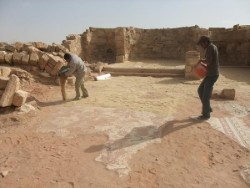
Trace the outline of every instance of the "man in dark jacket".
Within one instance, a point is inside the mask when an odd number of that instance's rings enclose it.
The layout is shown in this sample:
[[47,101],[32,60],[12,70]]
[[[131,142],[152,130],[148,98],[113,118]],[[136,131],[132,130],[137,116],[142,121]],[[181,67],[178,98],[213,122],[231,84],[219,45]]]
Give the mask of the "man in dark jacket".
[[201,61],[207,65],[207,74],[206,76],[201,83],[198,88],[198,92],[202,105],[202,114],[197,118],[200,120],[206,120],[210,118],[210,114],[212,111],[212,109],[210,105],[210,101],[213,89],[214,84],[217,80],[219,76],[219,56],[217,47],[213,44],[207,36],[201,36],[197,44],[201,46],[205,51],[206,49],[205,55],[205,59]]

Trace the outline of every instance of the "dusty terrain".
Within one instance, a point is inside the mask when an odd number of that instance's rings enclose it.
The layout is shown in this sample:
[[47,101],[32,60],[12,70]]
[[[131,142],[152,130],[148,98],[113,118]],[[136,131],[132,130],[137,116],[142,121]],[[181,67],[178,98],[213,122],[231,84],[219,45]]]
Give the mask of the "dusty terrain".
[[[38,82],[27,83],[24,90],[28,91],[37,102],[38,107],[33,111],[24,114],[9,108],[1,109],[0,122],[0,173],[0,188],[25,187],[80,187],[134,187],[173,187],[178,188],[189,187],[202,188],[206,187],[235,188],[249,187],[243,180],[240,175],[241,168],[250,163],[249,143],[250,107],[250,69],[230,68],[222,68],[220,77],[214,88],[219,91],[224,88],[236,88],[236,98],[233,102],[218,99],[212,100],[213,111],[211,121],[205,122],[193,121],[190,116],[199,115],[201,106],[196,91],[200,81],[189,81],[182,78],[122,77],[115,77],[102,81],[89,81],[85,83],[91,97],[77,101],[71,101],[74,96],[74,88],[68,86],[67,90],[69,101],[62,102],[59,86],[42,84]],[[212,126],[214,122],[222,122],[223,118],[229,122],[233,121],[239,123],[237,125],[245,127],[248,132],[242,134],[244,139],[230,138],[230,134],[225,134]],[[161,62],[148,64],[138,62],[133,65],[138,67],[163,66]],[[117,65],[131,67],[131,63]]]

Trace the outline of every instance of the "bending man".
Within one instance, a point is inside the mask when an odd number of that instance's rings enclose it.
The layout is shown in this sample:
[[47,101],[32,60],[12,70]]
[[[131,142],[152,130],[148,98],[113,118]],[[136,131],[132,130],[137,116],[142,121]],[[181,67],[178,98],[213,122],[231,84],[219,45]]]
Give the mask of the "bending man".
[[72,100],[80,100],[81,98],[80,91],[80,87],[82,91],[82,97],[84,98],[88,97],[88,92],[86,88],[84,86],[84,76],[87,70],[87,68],[85,64],[82,60],[81,58],[74,54],[65,53],[64,58],[68,63],[69,70],[68,71],[64,73],[66,77],[74,75],[76,78],[75,85],[75,89],[76,95],[74,99]]

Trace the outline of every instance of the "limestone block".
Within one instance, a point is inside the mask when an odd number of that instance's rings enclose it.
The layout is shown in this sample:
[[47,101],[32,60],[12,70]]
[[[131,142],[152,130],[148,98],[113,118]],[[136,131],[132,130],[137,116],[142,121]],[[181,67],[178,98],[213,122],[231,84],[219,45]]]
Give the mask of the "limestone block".
[[29,54],[36,53],[40,50],[33,46],[28,46],[28,52]]
[[0,63],[5,63],[5,55],[8,54],[4,51],[0,51]]
[[8,83],[0,100],[0,106],[4,107],[9,106],[11,106],[14,95],[17,90],[19,90],[20,85],[20,81],[18,77],[16,75],[12,74],[9,81],[8,82]]
[[49,56],[47,54],[43,54],[41,58],[39,58],[38,64],[40,69],[42,70],[46,68],[45,67],[47,64],[49,60]]
[[6,45],[5,48],[6,51],[13,52],[16,50],[15,47],[16,46],[10,45]]
[[14,52],[13,55],[13,64],[22,64],[22,58],[23,54],[22,53]]
[[62,59],[63,58],[57,57],[58,60],[56,65],[54,67],[51,73],[53,75],[57,75],[62,66],[63,66],[67,63]]
[[17,90],[14,95],[12,103],[14,106],[18,106],[19,107],[23,105],[25,103],[28,96],[28,92],[20,90]]
[[28,54],[24,54],[22,57],[22,64],[27,65],[28,65],[29,61],[29,55]]
[[29,63],[31,65],[37,65],[37,63],[39,59],[38,55],[37,54],[33,52],[33,53],[30,54],[30,58]]
[[40,50],[45,51],[47,50],[48,46],[48,44],[41,42],[35,42],[35,47]]
[[0,66],[0,76],[4,77],[8,77],[10,75],[11,69],[8,67]]
[[5,63],[10,64],[12,64],[13,57],[13,53],[7,53],[5,56]]
[[235,89],[223,89],[220,94],[220,97],[223,98],[231,100],[234,100],[235,98]]
[[51,55],[49,55],[49,59],[48,63],[52,66],[54,67],[57,63],[59,61],[59,57]]
[[49,45],[47,49],[48,52],[55,52],[55,46],[53,45]]
[[51,73],[53,69],[54,68],[49,67],[51,66],[46,65],[45,68],[46,72],[51,74]]
[[16,50],[19,51],[21,51],[23,47],[23,43],[19,42],[16,42],[14,45]]
[[5,89],[9,80],[9,78],[7,77],[0,76],[0,89]]

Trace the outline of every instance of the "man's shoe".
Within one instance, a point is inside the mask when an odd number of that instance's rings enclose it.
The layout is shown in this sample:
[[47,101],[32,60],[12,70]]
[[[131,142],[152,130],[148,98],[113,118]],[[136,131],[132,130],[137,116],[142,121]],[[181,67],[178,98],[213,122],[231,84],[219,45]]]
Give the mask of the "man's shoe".
[[77,101],[75,100],[80,100],[82,98],[78,97],[76,97],[72,100]]
[[200,116],[199,116],[195,119],[198,120],[202,121],[206,120],[211,119],[209,118],[211,117],[202,115]]
[[82,96],[82,98],[87,98],[88,96],[89,95],[85,96]]

